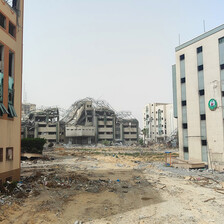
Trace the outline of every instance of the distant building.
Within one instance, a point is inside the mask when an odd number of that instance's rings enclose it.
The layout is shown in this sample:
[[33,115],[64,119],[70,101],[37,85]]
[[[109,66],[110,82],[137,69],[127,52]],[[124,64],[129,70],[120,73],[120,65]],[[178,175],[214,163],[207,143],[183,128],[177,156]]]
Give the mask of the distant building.
[[21,132],[21,137],[24,138],[43,138],[47,140],[47,143],[59,143],[59,133],[60,129],[59,124],[59,112],[57,108],[47,108],[49,109],[40,110],[36,110],[32,112],[29,113],[28,117],[24,120],[22,121]]
[[77,144],[90,144],[101,143],[105,141],[112,142],[121,142],[125,144],[132,144],[138,142],[138,129],[139,125],[137,120],[131,116],[131,113],[125,112],[116,113],[107,102],[100,100],[97,101],[91,98],[85,98],[74,103],[69,110],[65,117],[59,122],[64,125],[64,136],[62,135],[63,129],[61,129],[61,137],[66,143]]
[[176,65],[173,66],[173,79],[174,105],[175,117],[178,117],[179,141],[179,150],[181,159],[199,162],[204,162],[212,168],[223,170],[224,166],[224,25],[221,25],[177,47],[176,48]]
[[172,134],[176,133],[177,127],[177,119],[174,118],[173,113],[173,106],[172,104],[160,103],[151,103],[153,104],[149,104],[145,105],[143,112],[143,128],[145,132],[145,143],[152,142],[164,142],[170,138]]
[[27,115],[32,112],[36,111],[36,104],[26,103],[22,103],[22,120],[26,119],[26,115]]
[[20,176],[20,163],[21,143],[20,139],[21,115],[22,74],[23,42],[23,16],[24,0],[13,0],[11,4],[8,4],[5,0],[1,0],[0,3],[0,183],[13,180],[19,180]]

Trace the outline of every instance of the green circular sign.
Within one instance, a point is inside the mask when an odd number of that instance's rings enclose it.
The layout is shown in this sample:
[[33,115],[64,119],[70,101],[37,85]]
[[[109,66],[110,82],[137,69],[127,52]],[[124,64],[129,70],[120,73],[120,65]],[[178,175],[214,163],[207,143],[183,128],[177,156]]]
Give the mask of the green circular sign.
[[214,99],[210,99],[208,103],[208,106],[210,110],[214,111],[217,107],[217,101]]

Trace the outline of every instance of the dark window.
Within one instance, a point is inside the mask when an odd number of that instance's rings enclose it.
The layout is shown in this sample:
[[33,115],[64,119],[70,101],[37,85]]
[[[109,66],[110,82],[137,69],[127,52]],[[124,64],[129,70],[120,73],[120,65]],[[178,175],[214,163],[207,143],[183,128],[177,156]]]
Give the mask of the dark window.
[[224,37],[220,38],[219,37],[219,41],[220,45],[222,43],[224,43]]
[[198,67],[198,71],[202,71],[203,69],[203,65],[199,65]]
[[185,59],[185,55],[183,54],[181,55],[180,56],[180,61]]
[[181,83],[185,83],[185,77],[183,78],[181,78]]
[[40,124],[37,126],[42,127],[46,127],[46,124]]
[[0,46],[0,73],[3,73],[4,67],[3,60],[4,62],[3,58],[4,54],[4,48],[1,44]]
[[222,70],[224,69],[224,64],[221,64],[220,67],[221,71]]
[[186,106],[187,102],[186,101],[182,101],[182,106]]
[[199,89],[199,94],[200,96],[204,95],[204,89],[200,90]]
[[10,21],[9,24],[9,34],[11,34],[14,38],[16,35],[16,28]]
[[6,18],[1,12],[0,15],[0,26],[4,28],[5,30],[6,26]]
[[8,72],[10,77],[13,77],[14,75],[13,76],[14,72],[14,52],[13,54],[10,50],[9,55],[9,71]]
[[202,51],[202,46],[197,48],[197,53],[201,53]]
[[206,115],[205,114],[201,114],[200,117],[201,120],[206,120]]
[[187,123],[183,123],[182,125],[183,129],[187,129]]
[[6,160],[8,161],[13,160],[13,148],[11,147],[7,148],[6,149]]
[[188,152],[188,147],[183,147],[184,152],[188,153],[186,152]]
[[3,148],[0,148],[0,162],[3,162]]
[[224,91],[222,91],[222,97],[224,97]]
[[202,146],[206,146],[207,145],[207,141],[205,140],[201,140],[201,142]]

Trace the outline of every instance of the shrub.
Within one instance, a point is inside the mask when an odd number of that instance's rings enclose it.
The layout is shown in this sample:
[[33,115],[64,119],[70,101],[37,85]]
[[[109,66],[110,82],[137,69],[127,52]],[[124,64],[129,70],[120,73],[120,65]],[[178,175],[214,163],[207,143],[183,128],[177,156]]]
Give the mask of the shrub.
[[40,138],[25,138],[21,140],[21,149],[22,153],[38,153],[42,154],[44,144],[46,143],[46,139]]
[[106,140],[104,140],[103,139],[102,144],[106,146],[110,146],[111,144],[111,142]]

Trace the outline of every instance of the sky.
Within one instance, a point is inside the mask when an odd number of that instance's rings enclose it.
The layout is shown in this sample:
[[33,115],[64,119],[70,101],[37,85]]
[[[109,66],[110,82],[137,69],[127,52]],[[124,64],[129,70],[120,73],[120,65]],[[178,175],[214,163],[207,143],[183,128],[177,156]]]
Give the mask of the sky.
[[142,113],[145,104],[157,102],[172,103],[172,66],[175,62],[175,49],[179,44],[179,36],[181,44],[196,37],[204,32],[203,20],[205,23],[205,30],[208,31],[224,23],[224,1],[220,0],[169,0],[46,0],[25,0],[24,19],[23,92],[23,99],[38,106],[56,106],[67,109],[76,101],[88,97],[107,101],[116,111],[131,111],[134,117],[138,119],[142,128]]

